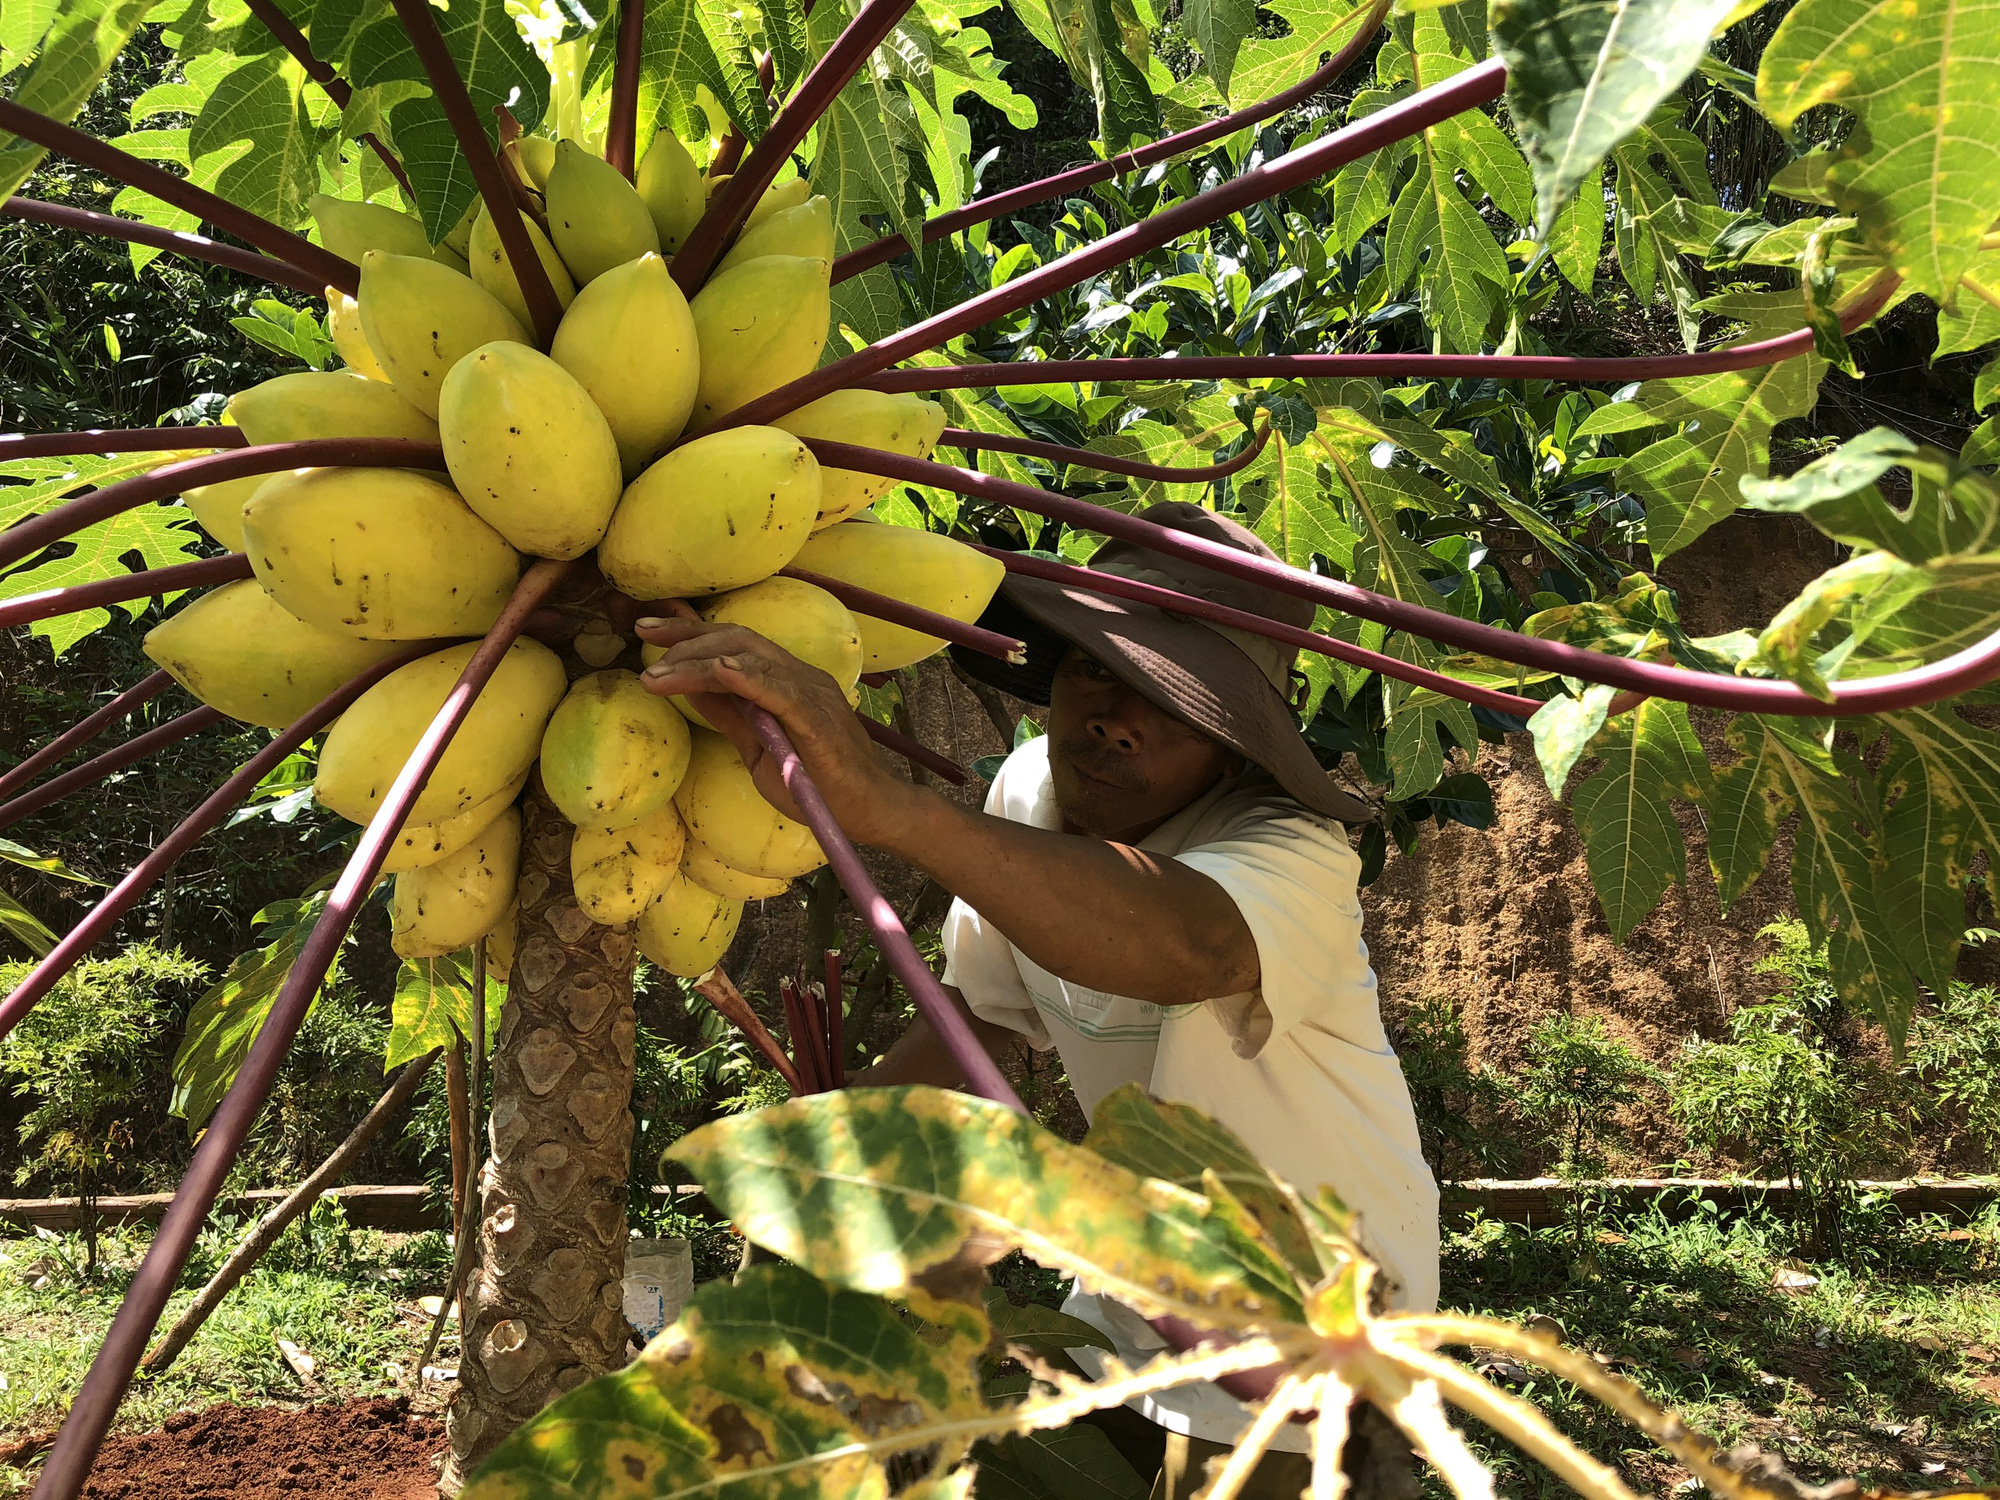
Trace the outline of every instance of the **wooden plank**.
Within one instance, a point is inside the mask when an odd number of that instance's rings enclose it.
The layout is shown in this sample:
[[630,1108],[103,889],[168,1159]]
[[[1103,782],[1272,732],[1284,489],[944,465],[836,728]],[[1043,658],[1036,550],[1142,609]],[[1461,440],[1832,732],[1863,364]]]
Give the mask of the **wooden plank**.
[[[335,1188],[328,1195],[340,1201],[354,1226],[396,1232],[411,1232],[448,1227],[448,1212],[434,1201],[427,1185],[358,1185]],[[76,1230],[82,1224],[78,1198],[0,1199],[0,1223],[31,1229],[39,1226],[54,1231]],[[173,1197],[172,1193],[100,1197],[96,1204],[102,1224],[158,1223]],[[218,1210],[252,1217],[284,1197],[289,1189],[266,1189],[228,1196],[218,1202]]]

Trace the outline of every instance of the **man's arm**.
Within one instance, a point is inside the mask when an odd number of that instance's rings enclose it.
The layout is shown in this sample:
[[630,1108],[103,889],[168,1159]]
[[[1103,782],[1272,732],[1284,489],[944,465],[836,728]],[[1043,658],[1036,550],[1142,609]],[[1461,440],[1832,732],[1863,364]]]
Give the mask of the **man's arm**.
[[[849,1087],[875,1087],[916,1084],[956,1087],[966,1082],[963,1072],[921,1013],[878,1063],[849,1078]],[[959,989],[945,985],[946,994],[960,1010],[985,1050],[999,1063],[1021,1040],[1020,1034],[1007,1027],[984,1020],[970,1012]]]
[[1259,971],[1255,941],[1231,897],[1214,880],[1177,862],[1125,845],[1028,827],[968,809],[895,776],[883,764],[832,679],[743,628],[677,619],[640,623],[640,637],[670,649],[644,676],[649,691],[684,694],[733,741],[765,797],[790,816],[798,816],[773,762],[724,694],[765,707],[784,726],[825,799],[850,837],[904,858],[972,906],[1036,964],[1078,985],[1160,1004],[1190,1003],[1234,994],[1255,986]]

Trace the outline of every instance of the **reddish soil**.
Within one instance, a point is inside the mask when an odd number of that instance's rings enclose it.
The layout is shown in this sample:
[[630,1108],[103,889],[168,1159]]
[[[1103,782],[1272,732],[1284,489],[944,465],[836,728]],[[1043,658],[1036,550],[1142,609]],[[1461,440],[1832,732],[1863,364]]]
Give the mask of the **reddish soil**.
[[114,1438],[106,1444],[84,1493],[88,1500],[288,1500],[301,1495],[331,1500],[433,1500],[438,1469],[435,1460],[446,1442],[441,1421],[410,1413],[408,1398],[375,1398],[297,1408],[221,1406],[171,1416],[160,1431]]

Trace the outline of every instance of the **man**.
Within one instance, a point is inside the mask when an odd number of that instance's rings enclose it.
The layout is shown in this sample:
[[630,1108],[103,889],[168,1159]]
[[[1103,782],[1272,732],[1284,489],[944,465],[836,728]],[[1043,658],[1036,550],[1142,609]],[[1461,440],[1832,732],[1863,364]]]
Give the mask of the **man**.
[[[1229,1126],[1268,1168],[1306,1191],[1329,1185],[1361,1216],[1363,1241],[1383,1265],[1390,1305],[1432,1309],[1437,1293],[1437,1191],[1421,1154],[1409,1093],[1380,1021],[1357,893],[1359,863],[1340,822],[1366,820],[1367,808],[1332,783],[1300,735],[1291,706],[1294,652],[1266,639],[1047,581],[1011,575],[983,622],[1028,642],[1023,667],[963,653],[966,670],[1050,711],[1046,731],[1006,759],[979,814],[900,779],[877,757],[833,681],[744,630],[681,620],[641,623],[640,636],[671,648],[645,679],[657,693],[735,693],[765,707],[782,722],[845,831],[924,870],[956,898],[944,923],[947,986],[996,1056],[1018,1037],[1058,1052],[1084,1111],[1124,1082],[1199,1108]],[[1168,1392],[1137,1404],[1160,1430],[1156,1500],[1179,1500],[1200,1485],[1203,1463],[1247,1424],[1245,1409],[1213,1385]],[[1298,627],[1311,624],[1310,604],[1116,541],[1096,552],[1093,569],[1165,585]],[[963,1078],[921,1018],[858,1083],[957,1085]],[[1072,1295],[1065,1309],[1098,1327],[1135,1366],[1165,1344],[1136,1312],[1101,1297]],[[1264,557],[1273,554],[1247,529],[1192,504],[1152,506],[1145,518]],[[1300,1429],[1287,1431],[1246,1494],[1297,1495],[1310,1475]],[[766,798],[796,816],[771,763],[751,736],[733,735]],[[1139,1446],[1117,1415],[1106,1426],[1129,1452]]]

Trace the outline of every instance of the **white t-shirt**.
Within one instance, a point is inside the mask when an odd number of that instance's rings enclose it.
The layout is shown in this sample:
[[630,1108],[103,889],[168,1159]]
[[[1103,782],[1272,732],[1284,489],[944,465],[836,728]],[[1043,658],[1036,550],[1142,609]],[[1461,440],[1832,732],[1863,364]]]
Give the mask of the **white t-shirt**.
[[[1138,848],[1175,859],[1215,880],[1235,901],[1258,946],[1259,989],[1207,1002],[1165,1007],[1069,984],[1033,962],[963,901],[954,901],[944,922],[945,981],[960,988],[975,1015],[1023,1033],[1038,1050],[1055,1046],[1086,1115],[1114,1088],[1137,1081],[1158,1097],[1195,1106],[1229,1127],[1268,1168],[1306,1193],[1328,1185],[1360,1216],[1363,1242],[1382,1265],[1390,1306],[1431,1310],[1438,1291],[1438,1193],[1420,1147],[1409,1091],[1380,1019],[1375,980],[1361,933],[1357,858],[1339,824],[1306,811],[1260,769],[1220,783],[1139,843]],[[1059,830],[1045,739],[1037,737],[1010,754],[990,789],[985,811],[1028,826]],[[1233,1441],[1250,1419],[1241,1404],[1210,1384],[1136,1400],[1133,1407],[1167,1429],[1219,1442]],[[1108,1299],[1073,1293],[1064,1308],[1108,1334],[1129,1366],[1142,1363],[1165,1344],[1135,1312]],[[1276,1447],[1303,1450],[1303,1429],[1283,1433]],[[1094,1350],[1072,1350],[1080,1363],[1097,1374]]]

